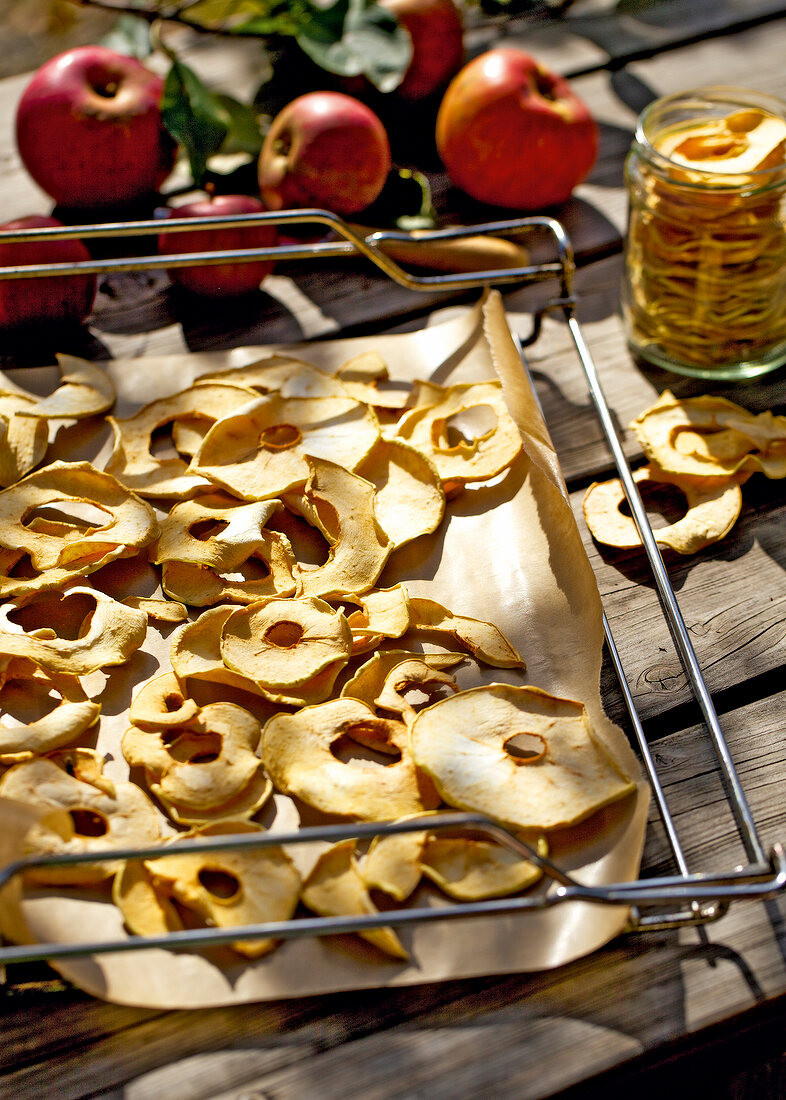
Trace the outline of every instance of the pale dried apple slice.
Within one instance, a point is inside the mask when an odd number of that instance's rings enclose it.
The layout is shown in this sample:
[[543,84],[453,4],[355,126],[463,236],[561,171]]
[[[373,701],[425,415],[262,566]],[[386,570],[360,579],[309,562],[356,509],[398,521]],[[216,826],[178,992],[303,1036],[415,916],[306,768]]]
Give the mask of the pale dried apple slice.
[[106,417],[114,432],[114,447],[105,469],[143,497],[183,499],[210,488],[210,479],[196,475],[178,453],[154,453],[156,435],[182,419],[192,422],[196,418],[212,423],[256,399],[256,391],[236,385],[215,383],[187,389],[149,403],[127,418]]
[[183,929],[183,922],[174,904],[165,892],[155,888],[152,877],[146,867],[139,860],[130,860],[124,864],[113,880],[112,893],[113,902],[123,915],[124,922],[131,935],[156,936]]
[[388,410],[399,410],[406,407],[410,399],[411,389],[410,385],[392,384],[386,388],[381,388],[379,383],[389,383],[390,377],[386,364],[380,353],[372,350],[358,354],[345,362],[335,373],[334,377],[339,380],[350,396],[376,408]]
[[[371,899],[360,872],[354,853],[355,840],[349,839],[334,845],[320,856],[303,885],[301,896],[304,905],[319,916],[334,917],[374,914],[378,912]],[[374,928],[359,933],[365,940],[395,959],[408,960],[409,954],[392,928]]]
[[[148,545],[158,535],[158,524],[152,508],[109,474],[97,470],[88,462],[67,463],[55,462],[32,473],[14,485],[0,492],[0,545],[15,551],[22,550],[29,554],[33,569],[40,571],[62,569],[89,572],[125,553]],[[39,508],[50,508],[62,504],[66,510],[83,505],[96,509],[107,520],[99,524],[31,522]]]
[[285,397],[347,396],[346,391],[332,376],[309,363],[299,359],[282,356],[271,356],[241,367],[202,375],[195,381],[197,385],[210,381],[228,382],[249,387],[263,394],[278,393]]
[[430,458],[443,481],[468,482],[489,480],[510,466],[522,449],[521,434],[508,410],[499,381],[459,384],[445,388],[438,403],[415,407],[400,420],[395,435],[420,450]]
[[347,737],[358,741],[367,729],[373,727],[378,718],[369,706],[354,699],[335,699],[289,714],[281,713],[268,720],[263,730],[262,759],[276,788],[326,813],[338,814],[353,820],[376,820],[402,816],[438,806],[439,799],[430,781],[418,772],[408,751],[406,729],[402,724],[388,723],[386,731],[399,756],[383,763],[373,759],[355,759],[346,763],[335,755],[342,740]]
[[[252,924],[285,921],[294,915],[299,899],[301,883],[300,875],[282,846],[273,846],[233,851],[197,853],[177,853],[173,843],[172,854],[146,862],[145,866],[156,888],[163,888],[182,906],[196,913],[210,925],[224,929],[233,929]],[[201,836],[264,833],[264,829],[249,822],[226,821],[183,834],[183,839],[195,839]],[[270,939],[232,941],[232,948],[247,958],[257,958],[272,951],[279,943]]]
[[167,623],[183,623],[188,617],[188,611],[184,604],[174,599],[162,599],[140,596],[127,596],[121,602],[132,608],[143,611],[150,620]]
[[0,394],[11,393],[29,398],[32,403],[22,415],[58,419],[83,419],[106,412],[114,403],[116,394],[113,382],[104,368],[97,364],[75,356],[64,354],[57,354],[56,358],[62,381],[50,396],[42,398],[17,386],[0,373]]
[[381,835],[374,838],[361,864],[361,873],[367,888],[379,890],[400,903],[409,898],[420,883],[422,876],[420,861],[422,851],[428,833],[424,830]]
[[[542,878],[543,871],[536,863],[499,844],[471,837],[447,837],[429,834],[421,852],[420,860],[422,873],[452,899],[458,901],[472,901],[507,896],[528,889]],[[532,838],[539,855],[547,856],[549,848],[544,838]]]
[[305,461],[310,474],[302,496],[286,495],[287,506],[300,514],[322,533],[329,546],[328,559],[321,565],[311,568],[301,564],[298,580],[298,595],[328,599],[366,592],[376,583],[392,550],[392,544],[377,522],[375,514],[375,489],[372,484],[336,463],[308,456]]
[[412,628],[425,631],[446,634],[452,641],[464,646],[479,660],[494,667],[526,669],[526,662],[502,632],[491,622],[455,614],[435,601],[421,597],[410,597],[410,618]]
[[266,599],[236,610],[224,623],[221,638],[221,655],[227,667],[254,681],[264,694],[275,701],[299,703],[303,696],[312,694],[313,681],[319,677],[321,698],[327,697],[340,670],[347,662],[351,652],[352,638],[345,616],[323,601],[312,597],[288,600]]
[[[10,601],[0,607],[0,654],[25,657],[50,672],[84,675],[108,666],[123,664],[144,642],[147,630],[147,617],[144,612],[128,607],[98,590],[75,585],[66,592],[48,592],[19,601]],[[46,622],[60,623],[66,616],[78,625],[68,631],[68,636],[58,635],[54,629],[39,624]]]
[[310,472],[305,456],[328,459],[351,471],[361,462],[380,436],[376,415],[366,406],[347,397],[284,397],[273,394],[259,398],[235,414],[227,415],[210,429],[192,463],[190,472],[207,478],[245,500],[260,500],[275,497],[305,484]]
[[345,601],[359,605],[359,610],[351,613],[346,617],[353,635],[353,655],[363,651],[366,644],[371,640],[376,644],[385,638],[400,638],[410,626],[409,595],[404,585],[399,584],[387,589],[375,589],[361,596],[344,596]]
[[[47,830],[32,831],[28,836],[26,855],[78,854],[87,857],[94,852],[137,846],[152,846],[161,840],[159,815],[149,798],[133,782],[112,783],[111,792],[70,774],[50,758],[36,757],[11,767],[0,779],[0,796],[38,806],[49,806],[64,810],[70,815],[74,828],[74,836],[67,841]],[[121,865],[119,861],[112,860],[92,863],[88,861],[80,864],[30,870],[25,874],[31,881],[43,883],[82,884],[97,883],[114,875]]]
[[435,531],[443,520],[445,511],[445,493],[434,463],[422,452],[398,439],[381,439],[356,470],[357,474],[373,484],[376,490],[374,508],[377,521],[395,548]]
[[33,398],[14,394],[0,394],[0,486],[7,487],[14,484],[33,469],[44,459],[48,446],[49,430],[45,419],[23,414],[31,411],[35,403]]
[[[676,521],[654,531],[656,542],[684,555],[692,554],[726,536],[735,524],[742,508],[742,491],[737,481],[719,481],[713,478],[701,483],[695,478],[682,479],[673,475],[666,475],[649,464],[638,469],[633,474],[634,481],[641,487],[671,485],[684,495],[687,505],[686,514]],[[591,484],[584,495],[583,509],[588,528],[596,541],[618,548],[632,548],[641,546],[641,540],[633,518],[621,510],[626,504],[626,496],[619,478]]]
[[146,681],[141,685],[133,697],[129,711],[129,717],[131,724],[144,730],[159,730],[193,728],[199,728],[202,724],[200,708],[196,702],[184,694],[180,682],[172,672],[167,672]]
[[340,696],[358,699],[372,706],[382,690],[389,673],[398,665],[411,659],[420,659],[431,669],[449,668],[458,664],[466,659],[463,653],[415,653],[408,650],[379,650],[358,669],[342,688]]
[[411,724],[420,709],[433,703],[447,692],[458,692],[459,688],[455,678],[443,671],[431,667],[421,658],[411,658],[394,666],[386,677],[380,693],[374,701],[374,707],[399,715],[404,723]]
[[173,634],[170,647],[170,658],[173,670],[179,682],[184,685],[190,679],[221,684],[261,695],[261,691],[254,681],[225,666],[220,650],[222,629],[227,620],[238,608],[233,605],[221,605],[202,612],[195,621],[186,623]]
[[630,795],[636,788],[592,730],[585,708],[578,702],[553,696],[539,689],[498,684],[471,689],[449,697],[420,712],[410,728],[410,749],[419,767],[430,775],[445,802],[456,808],[483,813],[519,829],[547,830],[577,824],[604,806]]
[[[101,709],[100,704],[89,701],[77,676],[45,672],[29,661],[19,658],[2,658],[0,662],[2,666],[2,691],[0,703],[3,719],[0,729],[0,764],[14,763],[34,755],[42,755],[71,743],[97,722]],[[9,711],[17,696],[29,705],[32,699],[45,694],[60,695],[60,702],[45,714],[25,724],[10,724]]]
[[261,761],[256,755],[261,733],[260,724],[252,714],[235,703],[211,703],[200,709],[201,727],[150,731],[133,726],[124,733],[121,746],[124,757],[132,767],[143,767],[150,790],[180,823],[193,824],[228,816],[227,807],[231,805],[233,817],[249,817],[258,811],[272,793],[272,784],[264,774]]

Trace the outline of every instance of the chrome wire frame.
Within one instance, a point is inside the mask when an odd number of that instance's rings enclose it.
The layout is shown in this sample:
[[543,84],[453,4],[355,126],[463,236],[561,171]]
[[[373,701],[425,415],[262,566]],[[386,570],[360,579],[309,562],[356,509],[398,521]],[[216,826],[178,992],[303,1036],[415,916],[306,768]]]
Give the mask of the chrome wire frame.
[[[28,268],[0,267],[0,279],[60,274],[103,273],[269,258],[300,259],[363,255],[398,284],[413,290],[450,290],[559,279],[559,295],[533,314],[532,329],[526,338],[518,338],[524,370],[528,372],[523,349],[537,341],[545,315],[556,311],[564,316],[654,576],[663,613],[715,747],[726,792],[749,863],[721,873],[690,873],[605,613],[603,619],[606,642],[678,874],[596,886],[582,884],[498,822],[480,814],[449,812],[409,820],[310,827],[292,833],[234,834],[142,848],[115,849],[88,854],[24,857],[0,869],[0,889],[31,869],[125,860],[155,860],[175,853],[212,852],[373,837],[422,831],[470,830],[531,861],[543,871],[546,887],[522,896],[428,907],[418,906],[352,917],[307,917],[227,929],[213,927],[174,932],[152,937],[130,936],[121,940],[0,946],[0,966],[22,962],[158,948],[191,950],[257,938],[291,939],[482,916],[507,915],[544,910],[573,900],[628,908],[628,931],[645,931],[706,924],[722,917],[735,900],[767,901],[786,891],[786,853],[780,843],[765,853],[651,527],[593,361],[574,312],[573,279],[575,271],[572,247],[560,222],[546,217],[522,218],[433,231],[416,237],[398,231],[379,231],[363,236],[327,210],[307,210],[201,219],[182,219],[0,232],[0,243],[21,237],[32,239],[121,236],[235,227],[239,224],[321,224],[336,232],[343,240],[304,245],[32,266]],[[508,269],[490,269],[458,275],[412,276],[379,247],[389,240],[416,244],[488,235],[529,236],[545,233],[551,238],[556,260]]]

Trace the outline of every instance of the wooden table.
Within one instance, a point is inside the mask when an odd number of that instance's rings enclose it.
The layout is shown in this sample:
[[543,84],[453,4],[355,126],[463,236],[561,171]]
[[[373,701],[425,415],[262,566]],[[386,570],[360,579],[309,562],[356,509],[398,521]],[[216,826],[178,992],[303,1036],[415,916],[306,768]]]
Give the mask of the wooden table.
[[[691,1080],[701,1095],[774,1097],[786,1094],[782,1039],[786,981],[786,899],[736,903],[722,920],[705,928],[628,934],[594,955],[550,973],[497,977],[212,1010],[167,1013],[114,1006],[53,983],[44,967],[8,975],[0,1053],[0,1097],[217,1098],[253,1100],[321,1097],[407,1098],[592,1096],[625,1087],[647,1096],[665,1088],[680,1096]],[[786,96],[786,8],[772,0],[688,0],[625,6],[602,0],[579,0],[562,21],[514,20],[475,27],[469,41],[475,51],[501,38],[522,44],[570,76],[601,124],[601,151],[592,175],[559,214],[579,255],[578,314],[617,422],[624,427],[667,386],[679,393],[720,392],[752,409],[784,411],[784,370],[736,387],[701,384],[634,364],[626,348],[616,310],[625,206],[621,168],[638,111],[656,95],[709,83],[739,84]],[[745,485],[742,517],[726,540],[692,557],[666,561],[765,847],[786,839],[781,717],[786,699],[781,670],[786,660],[786,489],[759,477]],[[183,311],[162,275],[113,276],[103,282],[91,328],[68,349],[97,358],[278,341],[412,326],[446,298],[393,288],[362,261],[310,268],[296,264],[269,282],[253,308],[198,316]],[[640,554],[603,552],[586,536],[586,546],[691,870],[723,870],[745,861],[704,727],[700,724]],[[579,517],[583,492],[590,480],[609,475],[611,463],[563,325],[552,320],[528,358]],[[24,76],[0,82],[0,184],[5,218],[49,209],[23,172],[13,149],[11,121]],[[436,201],[449,221],[496,216],[465,203],[434,173]],[[673,871],[661,827],[653,811],[642,874]],[[530,290],[506,290],[505,301],[513,326],[525,332],[534,293]],[[230,55],[194,48],[193,56],[220,80]],[[604,681],[613,717],[627,721],[610,670]],[[631,458],[640,457],[629,433],[624,441]]]

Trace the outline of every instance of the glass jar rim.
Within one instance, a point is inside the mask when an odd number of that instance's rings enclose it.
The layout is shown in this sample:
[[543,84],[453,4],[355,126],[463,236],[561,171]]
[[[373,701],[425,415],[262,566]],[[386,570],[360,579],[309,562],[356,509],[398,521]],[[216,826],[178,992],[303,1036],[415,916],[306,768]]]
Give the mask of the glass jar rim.
[[[642,110],[638,118],[635,131],[634,150],[646,158],[649,163],[667,175],[677,172],[681,175],[687,170],[684,163],[660,152],[651,142],[647,132],[656,117],[676,107],[694,108],[699,116],[711,105],[725,105],[739,110],[760,109],[786,122],[786,102],[773,95],[752,89],[729,85],[710,85],[658,97]],[[710,187],[715,191],[741,191],[740,176],[729,174],[727,179],[716,169],[702,169],[691,166],[689,170],[694,179],[679,179],[680,187],[701,189]],[[781,163],[744,173],[744,189],[755,191],[765,189],[783,181],[786,174],[786,156]]]

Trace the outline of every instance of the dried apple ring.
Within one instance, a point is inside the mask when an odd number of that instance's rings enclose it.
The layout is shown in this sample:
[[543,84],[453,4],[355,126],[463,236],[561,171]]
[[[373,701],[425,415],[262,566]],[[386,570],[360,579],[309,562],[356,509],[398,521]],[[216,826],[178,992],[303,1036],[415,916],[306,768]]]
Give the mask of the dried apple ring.
[[133,697],[129,711],[129,717],[132,724],[144,730],[162,730],[178,728],[200,728],[202,724],[199,706],[194,700],[186,697],[176,676],[172,673],[164,673],[145,682]]
[[727,477],[760,469],[770,478],[786,477],[786,418],[767,412],[755,415],[732,402],[714,395],[704,395],[679,400],[667,389],[660,396],[657,402],[633,421],[631,425],[648,460],[666,473],[680,476]]
[[379,438],[379,424],[373,411],[363,404],[346,397],[284,397],[273,394],[259,398],[235,414],[227,415],[212,427],[193,460],[191,470],[247,500],[259,500],[275,497],[305,484],[310,472],[305,456],[328,459],[349,470],[355,469]]
[[410,626],[410,604],[408,592],[402,583],[387,589],[377,589],[360,596],[344,596],[345,601],[357,604],[360,609],[349,614],[347,618],[353,637],[353,654],[364,652],[369,648],[373,648],[385,638],[397,638],[402,636]]
[[[334,917],[376,914],[378,910],[370,897],[362,876],[354,853],[355,841],[350,839],[339,842],[321,854],[303,886],[301,898],[305,906],[321,916]],[[360,932],[361,937],[395,959],[408,960],[409,954],[392,928],[381,927]]]
[[507,408],[500,381],[453,385],[443,389],[440,399],[435,403],[414,408],[400,420],[395,435],[420,450],[430,458],[443,481],[468,482],[491,479],[510,466],[522,449],[521,433]]
[[498,684],[470,689],[440,701],[420,712],[410,728],[410,748],[417,765],[431,777],[445,802],[456,808],[483,813],[519,829],[549,830],[578,823],[606,805],[629,795],[636,788],[592,730],[585,708],[580,703],[551,695],[537,688]]
[[[0,658],[2,683],[0,687],[0,710],[3,715],[3,723],[0,727],[0,764],[14,763],[34,755],[43,755],[62,746],[70,744],[98,720],[101,706],[88,699],[77,676],[45,672],[29,661],[19,658]],[[17,703],[30,707],[40,695],[59,694],[61,702],[44,715],[25,724],[9,725],[9,711],[16,708]]]
[[445,514],[445,493],[434,463],[422,452],[398,439],[381,439],[357,469],[357,474],[372,483],[376,489],[374,508],[377,521],[395,548],[437,530]]
[[224,663],[220,650],[222,629],[227,620],[238,608],[233,605],[224,605],[206,610],[193,622],[188,622],[173,634],[170,649],[170,658],[173,670],[179,682],[184,685],[190,679],[215,683],[261,695],[261,690],[254,681],[227,667]]
[[346,391],[332,376],[305,361],[293,358],[274,355],[237,368],[200,375],[195,384],[200,385],[210,381],[227,382],[252,388],[260,394],[279,393],[285,397],[346,396]]
[[[293,916],[299,900],[301,883],[300,875],[282,846],[273,846],[245,850],[202,853],[177,853],[174,843],[171,855],[147,861],[145,865],[156,887],[164,889],[182,906],[196,913],[212,926],[230,929],[252,924],[285,921]],[[263,828],[248,822],[228,821],[184,834],[183,839],[239,833],[265,833]],[[247,958],[257,958],[273,950],[278,942],[268,938],[233,942],[232,947]]]
[[411,597],[410,602],[411,627],[428,632],[446,633],[451,640],[465,646],[476,658],[494,667],[526,668],[526,662],[501,631],[493,623],[455,614],[435,601],[420,597]]
[[255,682],[265,696],[277,702],[300,705],[312,682],[324,674],[330,679],[324,683],[324,699],[329,694],[338,673],[349,659],[352,643],[351,632],[344,615],[320,599],[304,597],[290,600],[266,599],[236,610],[226,620],[221,635],[221,656],[228,667]]
[[125,925],[131,934],[143,936],[156,936],[183,929],[183,922],[174,904],[165,892],[155,888],[152,877],[146,867],[139,860],[129,860],[115,876],[112,887],[112,900],[123,916]]
[[[264,596],[289,596],[295,593],[297,564],[288,539],[278,532],[264,529],[267,522],[282,506],[277,500],[244,503],[223,493],[214,493],[176,504],[162,523],[155,561],[162,566],[162,587],[173,598],[195,606],[203,606],[227,601],[250,602]],[[264,571],[261,577],[253,577],[254,570]],[[252,574],[246,578],[242,571],[244,566]]]
[[386,677],[379,695],[374,701],[374,707],[399,715],[405,723],[410,724],[420,709],[433,703],[447,691],[458,692],[459,688],[455,678],[443,671],[430,667],[422,658],[411,658],[394,666]]
[[466,659],[464,653],[418,653],[402,650],[384,650],[376,653],[358,669],[342,688],[341,697],[360,699],[371,707],[384,688],[387,677],[394,668],[406,661],[414,659],[420,660],[431,669],[449,668],[460,663]]
[[21,414],[32,409],[35,404],[34,398],[15,394],[0,394],[0,486],[7,487],[14,484],[43,460],[47,450],[49,433],[46,421],[42,418]]
[[[75,586],[64,592],[48,592],[19,601],[10,601],[0,607],[0,654],[26,657],[50,672],[84,675],[106,666],[123,664],[144,642],[147,630],[147,617],[144,612],[122,604],[100,591],[86,587]],[[53,628],[42,625],[47,622],[56,622],[65,618],[75,623],[68,636],[58,635]]]
[[188,464],[176,453],[161,456],[153,452],[155,435],[181,419],[201,419],[210,424],[241,407],[256,397],[256,390],[226,383],[215,383],[187,389],[145,405],[132,416],[123,419],[106,417],[114,432],[114,449],[105,469],[143,497],[183,499],[212,487],[210,481],[188,469]]
[[[30,474],[16,484],[0,492],[0,545],[14,551],[21,550],[29,554],[32,567],[39,572],[52,571],[63,580],[70,574],[90,572],[133,549],[143,548],[158,535],[158,525],[152,508],[109,474],[97,470],[88,462],[68,463],[56,462]],[[34,515],[38,509],[59,505],[74,506],[87,505],[106,516],[106,521],[97,526],[79,523],[47,523]],[[4,578],[0,585],[0,596],[14,593],[14,578]]]
[[[742,508],[742,493],[738,482],[712,479],[701,484],[695,479],[665,475],[652,466],[643,466],[633,473],[634,480],[640,487],[648,484],[673,486],[683,494],[687,502],[687,510],[682,519],[653,531],[657,542],[681,554],[691,554],[725,537],[735,524]],[[591,534],[598,542],[618,548],[632,548],[641,546],[641,540],[633,518],[621,511],[627,500],[620,479],[612,479],[602,483],[594,483],[587,489],[583,502],[584,516]]]
[[0,372],[0,394],[12,394],[27,398],[31,403],[24,415],[43,418],[64,419],[83,419],[106,412],[115,402],[115,389],[112,380],[103,368],[97,364],[72,355],[57,354],[56,358],[61,377],[60,385],[47,397],[41,397],[18,386]]
[[[0,796],[38,806],[49,806],[64,810],[70,815],[74,828],[74,836],[66,841],[51,832],[42,830],[30,834],[26,855],[42,855],[72,853],[87,856],[92,852],[131,847],[155,845],[161,838],[158,813],[149,798],[134,783],[126,782],[97,786],[68,772],[48,757],[37,757],[11,767],[0,779]],[[121,865],[118,861],[111,861],[35,869],[26,873],[32,882],[80,885],[99,882],[114,875]]]
[[373,759],[356,759],[347,764],[335,755],[342,739],[348,737],[358,742],[381,723],[370,706],[354,699],[333,699],[318,705],[304,708],[295,713],[274,715],[264,726],[262,740],[262,760],[276,788],[325,813],[338,814],[353,820],[378,820],[405,815],[436,807],[440,800],[431,782],[418,772],[407,746],[407,731],[403,723],[385,723],[383,732],[395,750],[397,759],[389,752],[390,760],[383,764]]
[[178,822],[192,824],[229,816],[240,818],[253,816],[270,796],[273,788],[256,754],[261,734],[260,724],[250,712],[232,703],[222,702],[205,705],[201,710],[201,728],[146,731],[134,726],[127,730],[122,739],[122,752],[131,767],[143,767],[149,788]]

